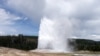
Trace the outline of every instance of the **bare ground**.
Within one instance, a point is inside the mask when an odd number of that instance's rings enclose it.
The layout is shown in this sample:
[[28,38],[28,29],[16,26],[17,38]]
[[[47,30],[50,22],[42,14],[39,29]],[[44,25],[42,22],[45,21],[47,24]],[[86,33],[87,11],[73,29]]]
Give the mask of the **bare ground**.
[[99,52],[98,54],[84,54],[76,53],[78,54],[74,53],[47,53],[35,52],[25,51],[14,49],[8,48],[0,47],[0,56],[100,56]]

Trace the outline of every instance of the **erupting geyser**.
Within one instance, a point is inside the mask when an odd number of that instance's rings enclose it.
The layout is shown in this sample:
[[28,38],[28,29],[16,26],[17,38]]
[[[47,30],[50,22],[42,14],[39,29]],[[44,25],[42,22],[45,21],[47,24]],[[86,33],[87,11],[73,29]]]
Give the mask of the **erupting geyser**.
[[70,52],[71,50],[68,44],[68,38],[69,38],[71,34],[72,26],[69,20],[70,19],[64,18],[58,18],[56,17],[52,18],[44,17],[41,21],[40,29],[39,34],[39,38],[38,49],[42,50],[41,49],[51,50],[57,52]]
[[71,50],[70,46],[69,48],[68,38],[72,37],[71,36],[72,28],[71,18],[70,20],[67,16],[70,14],[71,10],[70,9],[62,8],[63,7],[59,5],[63,5],[66,6],[64,5],[70,6],[69,2],[68,4],[65,2],[61,0],[56,1],[58,0],[46,0],[46,5],[44,10],[45,12],[43,13],[45,13],[42,19],[41,20],[40,28],[39,33],[39,37],[38,42],[39,40],[38,45],[38,49],[41,50],[41,49],[44,50],[46,49],[47,51],[56,52],[70,52]]

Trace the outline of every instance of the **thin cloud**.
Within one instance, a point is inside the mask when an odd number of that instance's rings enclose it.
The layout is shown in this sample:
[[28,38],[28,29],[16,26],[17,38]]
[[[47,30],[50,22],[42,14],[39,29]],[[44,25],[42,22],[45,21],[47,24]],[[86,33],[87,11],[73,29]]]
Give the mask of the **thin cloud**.
[[0,33],[1,35],[4,34],[2,35],[7,34],[12,32],[13,33],[17,32],[15,28],[11,26],[15,24],[15,21],[22,19],[21,18],[12,14],[9,13],[9,12],[2,8],[0,8]]

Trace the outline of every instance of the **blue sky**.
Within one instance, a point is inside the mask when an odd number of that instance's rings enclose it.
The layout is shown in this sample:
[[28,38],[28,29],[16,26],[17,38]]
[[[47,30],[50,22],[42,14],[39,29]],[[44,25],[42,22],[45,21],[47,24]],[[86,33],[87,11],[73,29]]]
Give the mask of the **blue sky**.
[[[6,3],[5,0],[0,0],[0,21],[1,19],[0,24],[0,35],[14,35],[18,34],[31,35],[38,35],[39,28],[39,24],[34,23],[34,21],[28,17],[21,13],[16,10],[15,10],[11,8],[4,3]],[[17,18],[19,19],[16,19]],[[5,24],[2,24],[3,23]]]

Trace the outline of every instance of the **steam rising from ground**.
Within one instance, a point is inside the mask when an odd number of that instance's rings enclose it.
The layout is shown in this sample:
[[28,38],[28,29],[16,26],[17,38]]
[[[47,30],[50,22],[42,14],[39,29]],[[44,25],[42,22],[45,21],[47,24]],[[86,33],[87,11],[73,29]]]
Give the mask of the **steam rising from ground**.
[[[82,38],[88,36],[93,35],[98,36],[100,33],[100,25],[99,27],[100,23],[100,0],[26,0],[28,1],[22,0],[6,0],[8,1],[7,4],[10,7],[15,9],[15,10],[19,11],[23,14],[33,19],[34,21],[39,23],[39,20],[42,19],[41,21],[39,35],[39,47],[37,48],[48,48],[56,50],[58,50],[58,49],[62,51],[63,50],[68,50],[64,47],[68,47],[67,44],[69,43],[64,43],[66,40],[67,39],[71,37],[71,36],[75,36],[77,37],[78,35],[79,39],[81,36]],[[24,5],[23,3],[24,1]],[[19,2],[16,2],[17,1]],[[62,42],[59,42],[60,41]],[[61,46],[58,46],[59,45]],[[62,46],[63,45],[65,46]]]
[[67,52],[71,51],[70,47],[68,45],[68,38],[72,37],[71,36],[71,34],[70,34],[72,31],[72,25],[69,20],[70,19],[60,18],[55,18],[57,17],[53,18],[55,17],[51,18],[44,17],[41,21],[39,34],[39,38],[38,49],[45,49],[52,50],[58,52],[60,52],[69,51]]

